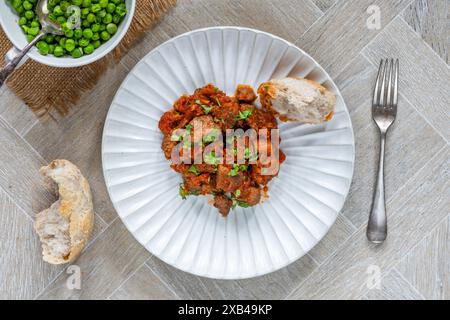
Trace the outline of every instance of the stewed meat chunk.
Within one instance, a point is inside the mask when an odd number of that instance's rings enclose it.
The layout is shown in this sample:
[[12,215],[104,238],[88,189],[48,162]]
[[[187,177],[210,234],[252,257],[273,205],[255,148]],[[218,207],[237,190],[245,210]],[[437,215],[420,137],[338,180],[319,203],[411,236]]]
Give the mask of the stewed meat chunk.
[[[261,202],[262,189],[266,192],[268,182],[278,175],[278,166],[272,166],[276,160],[281,164],[285,159],[285,155],[272,140],[276,136],[269,130],[277,128],[277,122],[271,110],[263,110],[255,106],[256,94],[250,85],[238,85],[234,96],[228,96],[212,84],[196,90],[192,95],[183,95],[174,104],[172,109],[163,114],[159,122],[159,128],[164,135],[161,147],[166,158],[171,161],[171,168],[182,175],[183,181],[178,191],[181,197],[206,195],[213,196],[213,204],[224,218],[237,206],[245,208],[257,205]],[[274,153],[280,157],[273,157]]]
[[225,195],[223,194],[219,194],[214,197],[214,207],[216,207],[219,211],[221,215],[225,217],[228,216],[228,215],[233,203],[232,200]]

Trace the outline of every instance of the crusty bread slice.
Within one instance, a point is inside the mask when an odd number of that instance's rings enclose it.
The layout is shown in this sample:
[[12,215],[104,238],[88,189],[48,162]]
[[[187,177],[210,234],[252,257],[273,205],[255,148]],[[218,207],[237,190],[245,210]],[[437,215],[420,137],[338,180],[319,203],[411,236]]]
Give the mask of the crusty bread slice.
[[258,90],[260,96],[260,100],[263,108],[273,111],[281,121],[296,121],[304,123],[317,124],[331,120],[334,112],[336,101],[335,95],[324,87],[316,82],[312,80],[297,77],[295,78],[287,78],[276,80],[271,80],[262,84]]
[[37,214],[35,224],[35,229],[39,236],[42,244],[44,262],[45,261],[52,264],[62,264],[72,262],[78,257],[88,241],[92,231],[94,219],[94,214],[91,191],[87,181],[76,166],[67,160],[56,160],[45,167],[41,168],[40,173],[57,183],[59,194],[59,200],[53,203],[51,207]]

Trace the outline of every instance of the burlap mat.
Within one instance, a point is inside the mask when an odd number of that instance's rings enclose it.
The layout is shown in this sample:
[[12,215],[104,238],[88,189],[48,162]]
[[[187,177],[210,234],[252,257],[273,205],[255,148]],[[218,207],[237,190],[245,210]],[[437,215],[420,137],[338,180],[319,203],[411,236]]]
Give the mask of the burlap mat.
[[[84,92],[93,88],[103,73],[111,62],[117,62],[128,51],[144,32],[150,29],[171,7],[175,6],[177,0],[136,0],[137,4],[134,18],[127,34],[117,48],[104,58],[92,64],[78,68],[59,68],[49,67],[29,60],[9,78],[7,84],[17,96],[23,100],[31,109],[39,115],[43,115],[53,108],[62,114],[66,114],[70,108],[76,103]],[[12,46],[0,27],[0,60]]]

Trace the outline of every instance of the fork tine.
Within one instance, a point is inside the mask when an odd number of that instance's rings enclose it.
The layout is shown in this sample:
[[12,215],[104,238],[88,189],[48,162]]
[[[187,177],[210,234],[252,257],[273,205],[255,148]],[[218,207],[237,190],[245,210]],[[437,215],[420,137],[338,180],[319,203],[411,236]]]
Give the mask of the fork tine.
[[394,76],[393,87],[393,105],[396,109],[397,106],[398,100],[398,85],[399,67],[399,61],[400,60],[396,59],[393,75]]
[[388,68],[387,70],[388,64],[388,60],[386,59],[383,70],[383,76],[381,85],[380,96],[379,105],[383,107],[386,105],[386,94],[387,90],[386,86],[386,82],[388,74]]
[[374,106],[379,104],[380,99],[381,79],[384,78],[383,69],[384,71],[384,60],[381,60],[380,62],[380,66],[379,66],[377,78],[374,90],[373,97],[373,104]]
[[394,61],[393,59],[389,59],[387,63],[388,63],[388,68],[386,78],[387,76],[387,87],[386,102],[386,106],[388,107],[392,107],[393,105],[393,77]]

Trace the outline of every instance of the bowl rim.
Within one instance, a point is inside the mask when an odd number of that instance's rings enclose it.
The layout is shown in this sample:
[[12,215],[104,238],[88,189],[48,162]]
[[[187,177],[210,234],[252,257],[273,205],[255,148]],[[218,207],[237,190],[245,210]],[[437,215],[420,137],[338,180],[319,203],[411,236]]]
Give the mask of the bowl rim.
[[[287,40],[268,32],[252,28],[237,26],[213,26],[196,29],[180,34],[161,43],[144,55],[128,73],[117,90],[111,103],[104,121],[101,144],[101,150],[102,172],[108,195],[112,205],[118,216],[127,229],[136,241],[142,245],[148,252],[167,264],[178,270],[200,277],[217,280],[236,280],[251,279],[278,271],[288,266],[309,253],[328,233],[336,221],[342,210],[349,195],[354,176],[356,156],[356,147],[355,138],[352,120],[346,103],[339,88],[328,73],[313,57],[293,43]],[[257,34],[264,34],[270,37],[280,40],[289,46],[298,50],[303,54],[311,59],[315,66],[323,71],[326,76],[330,79],[335,88],[337,93],[343,102],[345,107],[344,111],[349,121],[349,129],[353,140],[352,149],[352,162],[351,173],[342,204],[337,213],[333,221],[327,229],[322,238],[302,254],[290,260],[283,264],[272,268],[271,270],[259,273],[255,273],[250,276],[234,276],[222,275],[222,277],[212,276],[209,274],[201,274],[194,271],[184,269],[180,266],[167,261],[162,257],[155,254],[147,248],[146,244],[141,242],[132,231],[128,223],[119,213],[118,207],[112,199],[112,194],[107,182],[107,170],[104,165],[105,161],[105,152],[106,128],[109,123],[107,120],[110,116],[114,104],[119,93],[127,83],[133,73],[140,65],[145,63],[146,58],[158,51],[163,46],[169,44],[180,38],[199,32],[206,32],[212,30],[227,30],[225,29],[236,30],[243,30],[253,32]]]
[[[47,57],[39,54],[37,51],[30,51],[26,56],[31,59],[42,64],[52,67],[63,68],[72,68],[84,66],[100,60],[108,54],[117,47],[117,46],[122,40],[128,31],[135,14],[136,2],[135,0],[130,0],[130,7],[127,14],[128,18],[122,22],[124,25],[123,29],[119,36],[106,43],[110,46],[105,50],[97,55],[93,54],[80,59],[68,58],[65,61],[55,62]],[[18,43],[16,38],[12,34],[10,28],[6,27],[6,23],[3,20],[0,14],[0,25],[2,28],[8,39],[13,45],[12,49],[16,48],[20,50],[24,47]],[[6,7],[9,5],[5,3]]]

